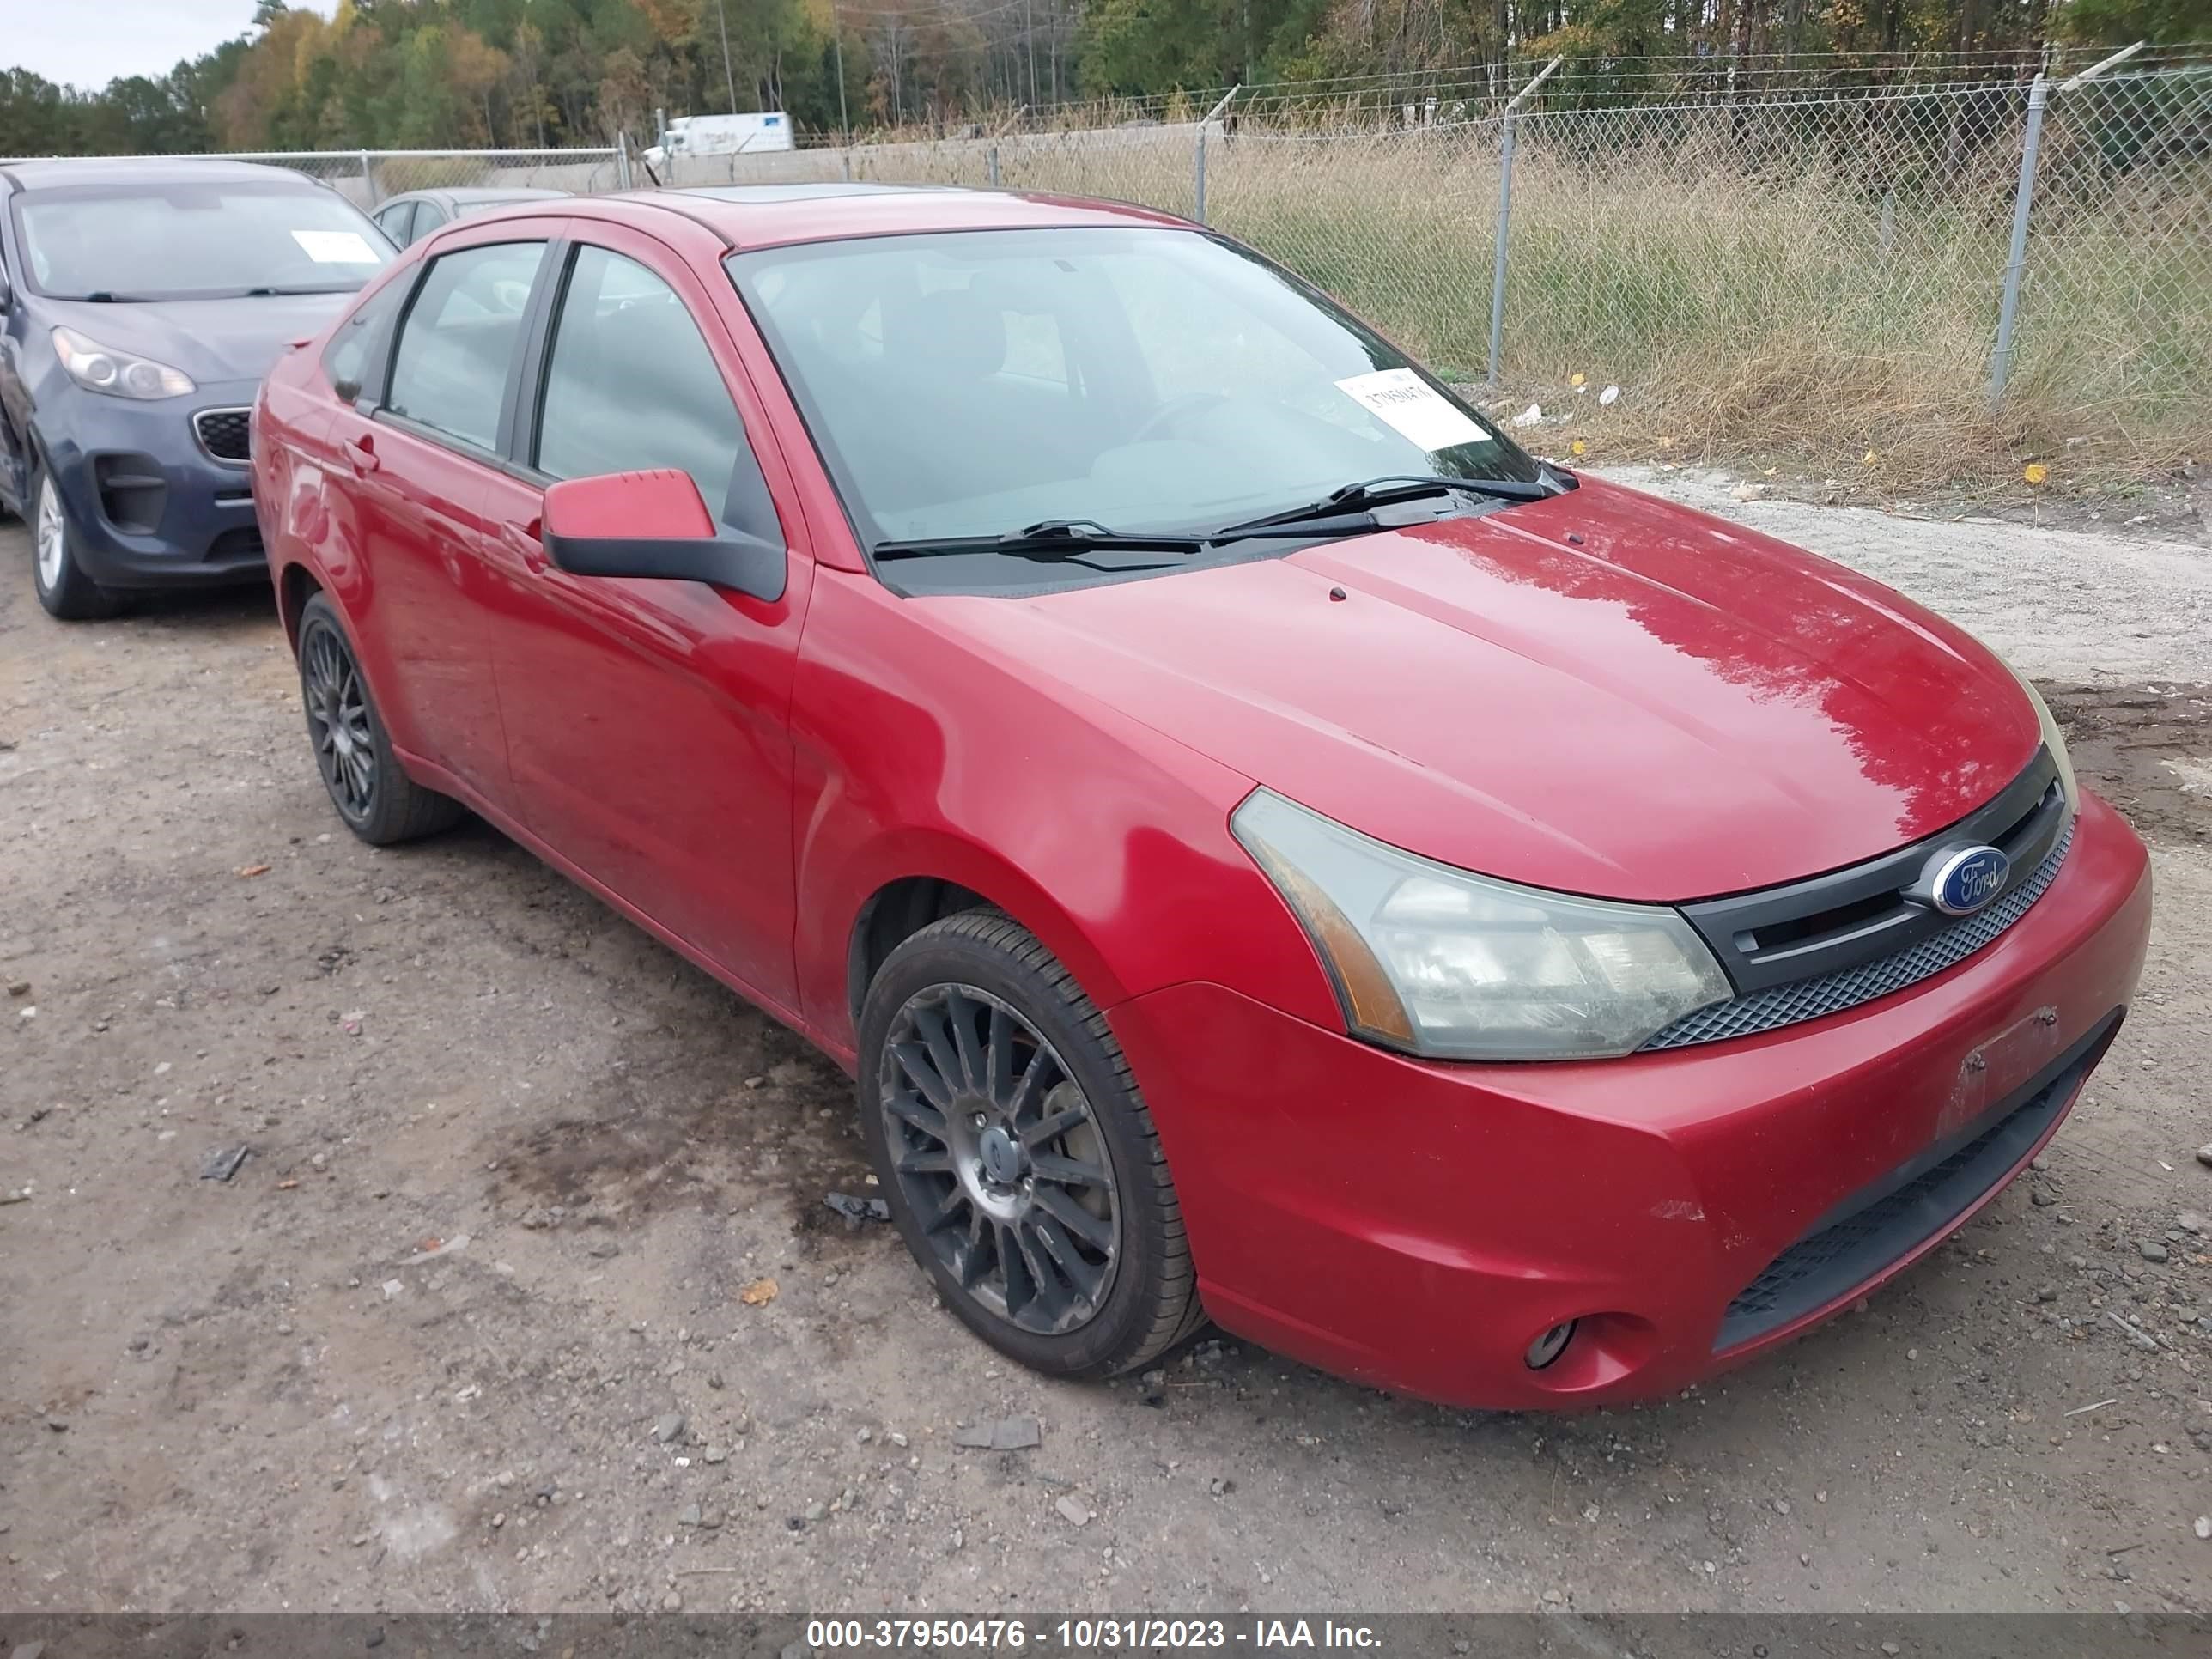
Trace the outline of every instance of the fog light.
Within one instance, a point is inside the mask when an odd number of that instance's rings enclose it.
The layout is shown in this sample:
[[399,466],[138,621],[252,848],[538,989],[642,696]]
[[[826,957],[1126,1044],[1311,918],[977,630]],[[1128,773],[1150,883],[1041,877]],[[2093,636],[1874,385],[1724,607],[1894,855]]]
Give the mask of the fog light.
[[1527,1365],[1532,1370],[1541,1370],[1554,1362],[1565,1350],[1575,1333],[1577,1322],[1571,1320],[1551,1328],[1540,1335],[1528,1349],[1525,1357]]

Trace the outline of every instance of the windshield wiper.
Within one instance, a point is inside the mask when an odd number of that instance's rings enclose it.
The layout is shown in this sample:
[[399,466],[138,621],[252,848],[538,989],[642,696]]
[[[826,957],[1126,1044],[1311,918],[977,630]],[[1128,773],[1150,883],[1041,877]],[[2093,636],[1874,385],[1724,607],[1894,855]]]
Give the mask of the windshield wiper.
[[[82,302],[97,303],[136,303],[150,302],[148,296],[118,293],[109,290],[101,289],[91,291],[73,298]],[[57,296],[67,298],[71,296]]]
[[1101,551],[1134,551],[1191,554],[1205,549],[1211,538],[1192,535],[1123,533],[1089,520],[1048,520],[1002,534],[879,543],[871,550],[878,560],[921,558],[981,551],[1001,553],[1042,562],[1064,562]]
[[283,297],[356,292],[361,284],[326,284],[323,285],[266,285],[252,287],[243,290],[242,297]]
[[1546,479],[1536,481],[1455,477],[1435,475],[1387,475],[1344,485],[1317,500],[1223,527],[1213,534],[1214,540],[1228,540],[1278,526],[1286,526],[1332,519],[1361,509],[1440,494],[1466,492],[1510,502],[1543,500],[1578,484],[1571,474],[1547,468]]

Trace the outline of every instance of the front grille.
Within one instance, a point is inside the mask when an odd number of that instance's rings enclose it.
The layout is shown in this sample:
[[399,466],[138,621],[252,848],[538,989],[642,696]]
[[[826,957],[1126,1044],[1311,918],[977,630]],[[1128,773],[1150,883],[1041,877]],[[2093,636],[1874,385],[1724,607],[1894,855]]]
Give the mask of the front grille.
[[1931,1149],[1852,1197],[1774,1260],[1729,1306],[1713,1347],[1717,1352],[1737,1346],[1840,1299],[1929,1240],[1945,1231],[2020,1162],[2054,1122],[2117,1032],[2119,1017],[2115,1013],[2041,1074],[1951,1139]]
[[1643,1043],[1640,1052],[1672,1048],[1752,1035],[1840,1012],[1902,989],[1954,965],[1992,942],[2020,920],[2053,881],[2069,848],[2075,827],[2069,823],[2056,844],[2027,878],[1981,912],[1956,921],[1893,954],[1844,969],[1758,991],[1703,1008],[1674,1022]]
[[243,408],[204,410],[192,416],[193,428],[204,449],[211,458],[231,465],[245,465],[250,461],[249,410]]

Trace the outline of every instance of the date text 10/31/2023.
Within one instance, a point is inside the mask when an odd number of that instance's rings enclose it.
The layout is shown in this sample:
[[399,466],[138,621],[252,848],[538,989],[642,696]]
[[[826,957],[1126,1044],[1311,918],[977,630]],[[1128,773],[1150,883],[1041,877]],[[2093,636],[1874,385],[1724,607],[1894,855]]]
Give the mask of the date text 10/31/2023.
[[806,1622],[805,1645],[817,1651],[875,1649],[1024,1649],[1031,1646],[1079,1652],[1180,1649],[1344,1649],[1370,1650],[1381,1647],[1381,1635],[1370,1625],[1328,1619],[1257,1618],[1243,1620],[1126,1617],[1058,1619],[943,1618],[817,1619]]

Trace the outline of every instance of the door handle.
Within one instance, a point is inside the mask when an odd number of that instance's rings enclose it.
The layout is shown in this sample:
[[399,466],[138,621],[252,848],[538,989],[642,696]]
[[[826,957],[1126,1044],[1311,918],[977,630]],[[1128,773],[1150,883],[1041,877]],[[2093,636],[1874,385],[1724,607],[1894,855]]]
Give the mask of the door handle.
[[510,520],[502,526],[501,537],[506,544],[519,555],[526,567],[534,574],[542,574],[549,568],[549,561],[544,550],[540,537],[541,520],[534,520],[526,526]]
[[342,447],[355,472],[364,475],[377,470],[380,465],[371,437],[364,436],[357,440],[343,440]]

